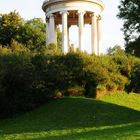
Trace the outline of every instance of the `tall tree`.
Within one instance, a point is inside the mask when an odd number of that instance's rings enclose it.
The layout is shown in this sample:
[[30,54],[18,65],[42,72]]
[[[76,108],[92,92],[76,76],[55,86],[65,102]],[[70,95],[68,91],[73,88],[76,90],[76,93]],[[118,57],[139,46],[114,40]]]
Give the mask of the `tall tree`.
[[[46,26],[43,20],[39,18],[36,18],[29,20],[26,21],[21,18],[19,14],[15,11],[7,14],[0,14],[0,44],[3,46],[7,46],[8,44],[9,48],[14,40],[15,42],[25,46],[32,50],[36,49],[45,48],[46,40]],[[57,30],[57,36],[58,46],[59,50],[61,50],[62,42],[62,34],[59,29],[58,27]]]
[[128,43],[125,50],[126,50],[126,52],[130,54],[135,56],[140,57],[140,36],[134,41],[132,41]]
[[136,56],[140,57],[140,0],[121,0],[121,2],[119,6],[120,13],[119,11],[118,17],[124,20],[123,29],[125,37],[126,45],[126,52]]
[[11,12],[7,14],[0,14],[1,18],[0,23],[0,44],[5,45],[9,45],[12,39],[15,39],[15,37],[19,31],[19,30],[23,25],[23,20],[18,13],[19,12],[13,11],[15,12]]
[[[46,26],[43,20],[39,18],[36,18],[29,20],[25,22],[24,26],[20,29],[20,33],[18,34],[16,40],[17,38],[17,41],[23,44],[28,47],[30,47],[30,49],[36,49],[41,48],[47,46],[45,45],[46,43]],[[62,34],[59,29],[58,27],[57,30],[57,46],[59,49],[59,51],[62,45]]]
[[16,38],[17,41],[23,44],[24,44],[24,45],[29,47],[30,45],[30,49],[33,49],[38,48],[44,46],[45,46],[45,41],[46,31],[45,24],[42,19],[38,18],[34,18],[34,19],[29,20],[25,22],[24,26],[21,28],[19,33]]
[[124,50],[120,47],[122,46],[116,45],[112,48],[110,48],[112,47],[108,48],[107,53],[107,55],[117,55],[115,54],[121,55],[125,54]]
[[140,36],[140,0],[121,0],[121,2],[119,6],[120,13],[119,11],[118,17],[124,20],[123,30],[124,32],[126,43],[128,43],[135,40],[136,39]]

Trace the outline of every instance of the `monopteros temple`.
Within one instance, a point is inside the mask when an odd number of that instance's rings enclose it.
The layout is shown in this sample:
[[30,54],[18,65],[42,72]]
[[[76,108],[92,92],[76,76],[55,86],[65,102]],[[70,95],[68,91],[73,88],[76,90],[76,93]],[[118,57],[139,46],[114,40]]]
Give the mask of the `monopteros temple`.
[[101,54],[100,53],[100,49],[102,44],[101,33],[102,33],[101,28],[101,22],[102,18],[101,14],[104,9],[104,5],[102,1],[100,0],[45,0],[42,7],[45,13],[46,17],[46,44],[47,46],[51,43],[57,44],[57,40],[56,29],[57,25],[61,24],[62,26],[62,50],[65,55],[69,50],[69,45],[70,47],[69,40],[69,30],[70,26],[75,25],[77,25],[79,30],[78,43],[79,41],[78,46],[81,51],[84,51],[84,42],[83,44],[84,38],[84,28],[85,24],[90,24],[91,26],[91,34],[90,32],[91,38],[91,53],[95,53],[97,55]]

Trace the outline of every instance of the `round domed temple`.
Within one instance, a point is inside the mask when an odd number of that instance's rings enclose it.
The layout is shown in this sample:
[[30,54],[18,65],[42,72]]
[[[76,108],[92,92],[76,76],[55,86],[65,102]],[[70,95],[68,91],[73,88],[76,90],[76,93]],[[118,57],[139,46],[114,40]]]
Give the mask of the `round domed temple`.
[[60,24],[62,24],[62,50],[65,55],[69,50],[69,27],[73,25],[78,25],[79,31],[79,49],[82,51],[84,51],[84,42],[83,44],[84,38],[84,25],[86,24],[90,24],[91,26],[91,53],[94,53],[98,55],[100,54],[101,40],[101,14],[104,9],[104,5],[102,1],[100,0],[45,0],[42,7],[46,15],[46,28],[47,32],[46,39],[46,43],[47,47],[50,43],[54,43],[57,44],[56,26]]

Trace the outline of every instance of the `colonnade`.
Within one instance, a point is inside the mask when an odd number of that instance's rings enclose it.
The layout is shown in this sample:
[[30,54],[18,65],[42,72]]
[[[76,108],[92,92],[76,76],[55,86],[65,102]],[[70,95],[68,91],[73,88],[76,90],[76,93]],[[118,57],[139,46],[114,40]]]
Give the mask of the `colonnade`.
[[[102,44],[101,25],[101,16],[95,13],[91,13],[90,15],[91,21],[89,24],[91,24],[91,53],[95,53],[96,55],[100,55],[100,49]],[[61,14],[62,26],[62,50],[64,54],[68,53],[69,49],[69,27],[70,25],[68,20],[68,16],[71,11],[61,11],[60,14]],[[55,43],[57,46],[57,42],[56,27],[55,18],[57,18],[57,17],[54,12],[54,14],[47,15],[46,20],[46,40],[47,46],[51,43]],[[84,16],[86,12],[87,11],[80,10],[78,11],[77,12],[78,18],[79,36],[79,41],[78,46],[80,50],[80,51],[84,51],[84,22],[85,24],[84,19],[85,18]]]

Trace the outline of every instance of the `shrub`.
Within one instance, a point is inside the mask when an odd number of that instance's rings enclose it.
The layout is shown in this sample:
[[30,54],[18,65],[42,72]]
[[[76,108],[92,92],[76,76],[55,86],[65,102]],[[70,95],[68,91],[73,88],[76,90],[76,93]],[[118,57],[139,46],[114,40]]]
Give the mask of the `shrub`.
[[97,87],[97,92],[96,90],[97,94],[96,92],[96,98],[100,98],[106,95],[107,93],[108,95],[108,92],[105,86],[106,85],[99,84]]
[[[50,99],[59,98],[63,96],[86,96],[95,98],[104,95],[109,91],[120,90],[124,90],[126,85],[128,85],[127,88],[129,87],[130,91],[135,91],[139,92],[139,75],[140,63],[139,59],[133,57],[129,57],[124,59],[121,57],[113,55],[114,56],[90,56],[85,53],[77,52],[78,53],[71,52],[66,55],[55,53],[50,53],[50,50],[46,49],[43,49],[40,51],[26,52],[15,51],[13,52],[9,49],[1,47],[0,58],[0,112],[2,113],[9,114],[19,112],[27,111],[47,102],[49,98]],[[131,81],[129,85],[129,83],[129,77]]]
[[109,82],[113,84],[111,85],[114,85],[114,91],[115,89],[118,90],[124,90],[125,86],[128,82],[128,78],[127,78],[119,73],[112,73],[111,75],[110,73],[110,77],[109,75],[111,82]]
[[21,53],[23,53],[26,52],[24,53],[29,52],[29,49],[22,44],[18,42],[17,41],[12,39],[11,42],[10,46],[9,46],[11,51],[15,53],[16,52]]
[[14,64],[9,68],[11,69],[7,69],[7,71],[5,75],[3,76],[2,83],[2,87],[4,90],[5,95],[6,99],[6,108],[11,112],[17,112],[21,110],[27,110],[31,108],[30,106],[33,106],[30,100],[31,96],[31,87],[33,79],[32,80],[33,74],[33,65],[31,64],[23,64],[25,65],[18,64]]
[[80,86],[73,86],[75,87],[71,87],[64,91],[63,94],[66,96],[84,96],[85,94],[85,88]]
[[63,96],[61,92],[58,90],[56,90],[54,94],[54,97],[57,98],[61,98]]
[[140,75],[140,64],[138,64],[134,66],[131,72],[130,77],[130,83],[127,88],[129,92],[133,92],[140,93],[140,81],[139,83]]

